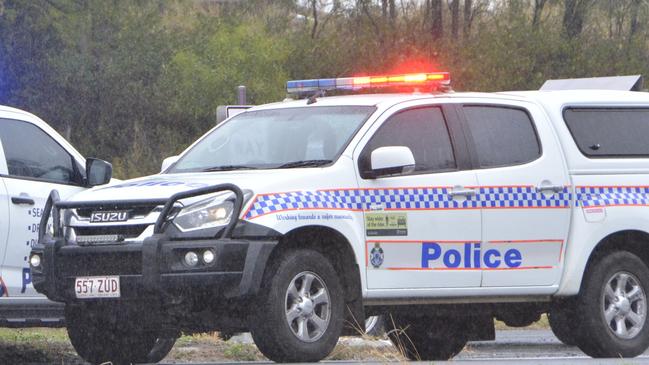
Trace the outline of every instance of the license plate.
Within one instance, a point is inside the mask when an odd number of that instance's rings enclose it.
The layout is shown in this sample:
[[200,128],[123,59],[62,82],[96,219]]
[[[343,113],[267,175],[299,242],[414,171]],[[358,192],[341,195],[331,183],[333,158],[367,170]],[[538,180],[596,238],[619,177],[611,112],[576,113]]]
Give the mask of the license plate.
[[75,280],[75,293],[77,298],[120,298],[120,280],[119,276],[94,276],[92,277],[77,277]]

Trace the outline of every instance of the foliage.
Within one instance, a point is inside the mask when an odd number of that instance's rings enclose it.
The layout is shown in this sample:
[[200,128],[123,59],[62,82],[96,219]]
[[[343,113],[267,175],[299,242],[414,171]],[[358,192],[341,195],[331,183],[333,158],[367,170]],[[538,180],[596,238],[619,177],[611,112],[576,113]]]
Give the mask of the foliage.
[[0,0],[0,104],[13,105],[36,113],[67,137],[83,154],[113,161],[117,176],[123,178],[155,173],[163,157],[178,153],[213,125],[216,105],[234,103],[236,85],[247,85],[250,103],[276,102],[284,97],[284,83],[286,79],[340,76],[431,69],[451,70],[455,89],[484,91],[538,88],[546,79],[627,74],[647,74],[649,3],[643,0],[383,0],[285,0],[269,2],[260,0],[221,1],[205,0],[32,0]]

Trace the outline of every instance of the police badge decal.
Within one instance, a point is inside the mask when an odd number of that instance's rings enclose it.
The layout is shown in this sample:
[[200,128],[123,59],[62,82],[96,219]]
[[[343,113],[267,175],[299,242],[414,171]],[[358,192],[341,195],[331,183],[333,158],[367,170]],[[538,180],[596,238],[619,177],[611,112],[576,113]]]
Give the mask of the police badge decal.
[[374,268],[379,268],[382,264],[384,260],[384,252],[379,243],[375,243],[375,245],[370,252],[370,262]]

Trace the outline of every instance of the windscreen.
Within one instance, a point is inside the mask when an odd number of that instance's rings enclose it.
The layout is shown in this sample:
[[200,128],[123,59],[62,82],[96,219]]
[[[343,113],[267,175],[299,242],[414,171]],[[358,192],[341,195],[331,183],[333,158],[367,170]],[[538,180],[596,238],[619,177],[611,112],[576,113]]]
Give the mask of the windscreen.
[[212,131],[187,152],[168,172],[170,173],[243,169],[264,169],[318,166],[325,165],[336,160],[355,133],[376,108],[368,106],[314,106],[310,107],[249,111],[236,116]]

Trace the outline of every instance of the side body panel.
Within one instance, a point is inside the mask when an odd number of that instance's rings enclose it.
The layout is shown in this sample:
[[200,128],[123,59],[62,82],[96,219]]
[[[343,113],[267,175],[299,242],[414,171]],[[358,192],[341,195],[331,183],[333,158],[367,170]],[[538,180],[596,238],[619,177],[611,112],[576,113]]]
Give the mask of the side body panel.
[[[566,263],[563,274],[563,279],[557,295],[564,296],[578,294],[588,260],[598,244],[608,236],[614,233],[629,230],[649,233],[649,187],[647,183],[649,179],[649,174],[627,174],[603,175],[573,175],[576,193],[576,208],[573,213],[572,224],[569,241],[566,251]],[[649,248],[649,242],[645,242]]]
[[570,107],[636,107],[649,108],[649,103],[646,99],[646,93],[628,93],[622,97],[611,97],[605,100],[570,102],[552,99],[545,100],[539,99],[551,121],[565,153],[568,167],[575,191],[571,226],[566,248],[562,279],[556,296],[576,295],[579,291],[588,261],[597,244],[612,233],[628,230],[634,230],[649,233],[649,158],[588,158],[580,152],[563,118],[563,111]]

